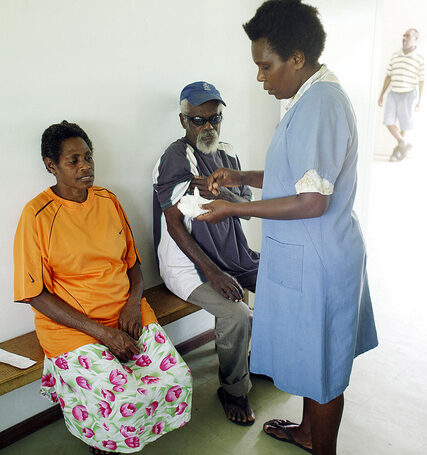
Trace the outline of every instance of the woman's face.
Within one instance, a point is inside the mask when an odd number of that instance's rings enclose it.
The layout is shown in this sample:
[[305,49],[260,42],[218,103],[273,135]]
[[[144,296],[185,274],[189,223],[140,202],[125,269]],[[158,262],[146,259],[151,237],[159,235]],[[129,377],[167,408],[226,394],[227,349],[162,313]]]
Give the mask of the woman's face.
[[293,97],[302,84],[300,71],[304,66],[305,61],[304,54],[298,51],[286,61],[282,60],[279,55],[272,50],[266,38],[261,38],[252,42],[252,56],[253,60],[258,67],[257,81],[263,82],[264,90],[267,90],[270,95],[274,95],[278,99],[288,99]]
[[57,180],[57,185],[60,195],[67,195],[86,190],[92,186],[94,181],[94,166],[93,153],[83,139],[79,137],[72,137],[61,142],[61,153],[57,164],[48,159],[47,165],[49,170],[54,174]]

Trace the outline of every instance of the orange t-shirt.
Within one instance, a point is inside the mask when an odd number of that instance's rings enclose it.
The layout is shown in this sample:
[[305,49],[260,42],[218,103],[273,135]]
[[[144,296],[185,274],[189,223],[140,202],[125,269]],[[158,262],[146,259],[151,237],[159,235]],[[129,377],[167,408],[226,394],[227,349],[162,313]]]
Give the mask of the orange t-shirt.
[[[14,251],[14,285],[15,301],[26,302],[42,293],[44,285],[51,294],[56,295],[77,310],[90,318],[110,327],[117,327],[120,311],[128,299],[130,286],[127,272],[140,259],[126,215],[115,195],[104,188],[94,187],[89,189],[86,201],[79,203],[60,198],[49,188],[30,201],[23,210],[15,236]],[[34,309],[36,331],[41,345],[47,357],[54,357],[87,344],[97,342],[94,338],[80,331],[58,324]],[[141,303],[143,325],[158,321],[144,297]]]

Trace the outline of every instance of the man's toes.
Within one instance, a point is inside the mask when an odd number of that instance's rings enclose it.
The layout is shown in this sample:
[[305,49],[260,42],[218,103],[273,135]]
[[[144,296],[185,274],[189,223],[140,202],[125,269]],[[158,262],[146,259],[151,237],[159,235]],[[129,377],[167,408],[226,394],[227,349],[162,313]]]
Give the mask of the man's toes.
[[230,420],[236,421],[240,421],[239,416],[237,410],[234,406],[230,406],[230,410],[229,414],[230,416]]

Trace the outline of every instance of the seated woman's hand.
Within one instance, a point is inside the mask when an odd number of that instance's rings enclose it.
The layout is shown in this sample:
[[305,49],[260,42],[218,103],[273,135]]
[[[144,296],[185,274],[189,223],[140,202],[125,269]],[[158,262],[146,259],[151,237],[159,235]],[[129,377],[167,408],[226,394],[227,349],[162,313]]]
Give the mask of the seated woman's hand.
[[129,300],[124,306],[120,314],[118,322],[118,327],[121,331],[125,332],[137,341],[141,335],[142,331],[141,303],[138,301],[132,302]]
[[226,168],[217,168],[208,178],[207,182],[208,188],[214,195],[218,196],[220,191],[220,186],[229,187],[234,187],[242,185],[242,175],[241,171],[234,170]]
[[112,354],[116,356],[120,361],[125,362],[131,360],[134,355],[138,355],[140,352],[137,343],[133,338],[123,331],[119,329],[112,328],[104,326],[104,329],[102,337],[100,337],[100,341],[108,347]]
[[218,199],[208,204],[202,204],[200,208],[209,210],[210,211],[195,218],[200,221],[206,221],[215,224],[223,220],[228,217],[233,215],[232,211],[233,203]]

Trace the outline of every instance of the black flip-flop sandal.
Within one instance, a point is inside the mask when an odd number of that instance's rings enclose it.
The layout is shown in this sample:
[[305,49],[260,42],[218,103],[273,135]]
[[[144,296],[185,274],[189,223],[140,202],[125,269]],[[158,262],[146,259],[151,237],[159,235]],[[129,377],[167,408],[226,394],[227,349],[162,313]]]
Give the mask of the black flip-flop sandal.
[[[227,402],[225,397],[225,393],[224,389],[221,387],[217,389],[217,394],[221,403],[227,418],[229,421],[237,425],[244,426],[250,426],[254,424],[255,420],[243,422],[235,420],[229,419],[227,415],[226,409],[225,407]],[[242,405],[241,407],[248,405],[247,401],[247,397],[246,400]],[[236,402],[232,403],[240,407],[240,404]]]
[[266,431],[265,426],[266,425],[274,426],[269,423],[270,422],[276,422],[280,419],[276,419],[278,420],[275,420],[264,423],[263,428],[264,432],[269,436],[274,438],[282,442],[292,444],[311,454],[313,453],[312,449],[310,449],[296,442],[292,435],[288,430],[286,427],[289,425],[275,425],[276,427],[281,429],[285,434],[287,438],[288,439],[280,438],[273,434]]
[[272,419],[272,420],[265,422],[264,425],[276,426],[277,428],[281,428],[287,426],[297,426],[300,424],[290,421],[291,420],[276,419]]

